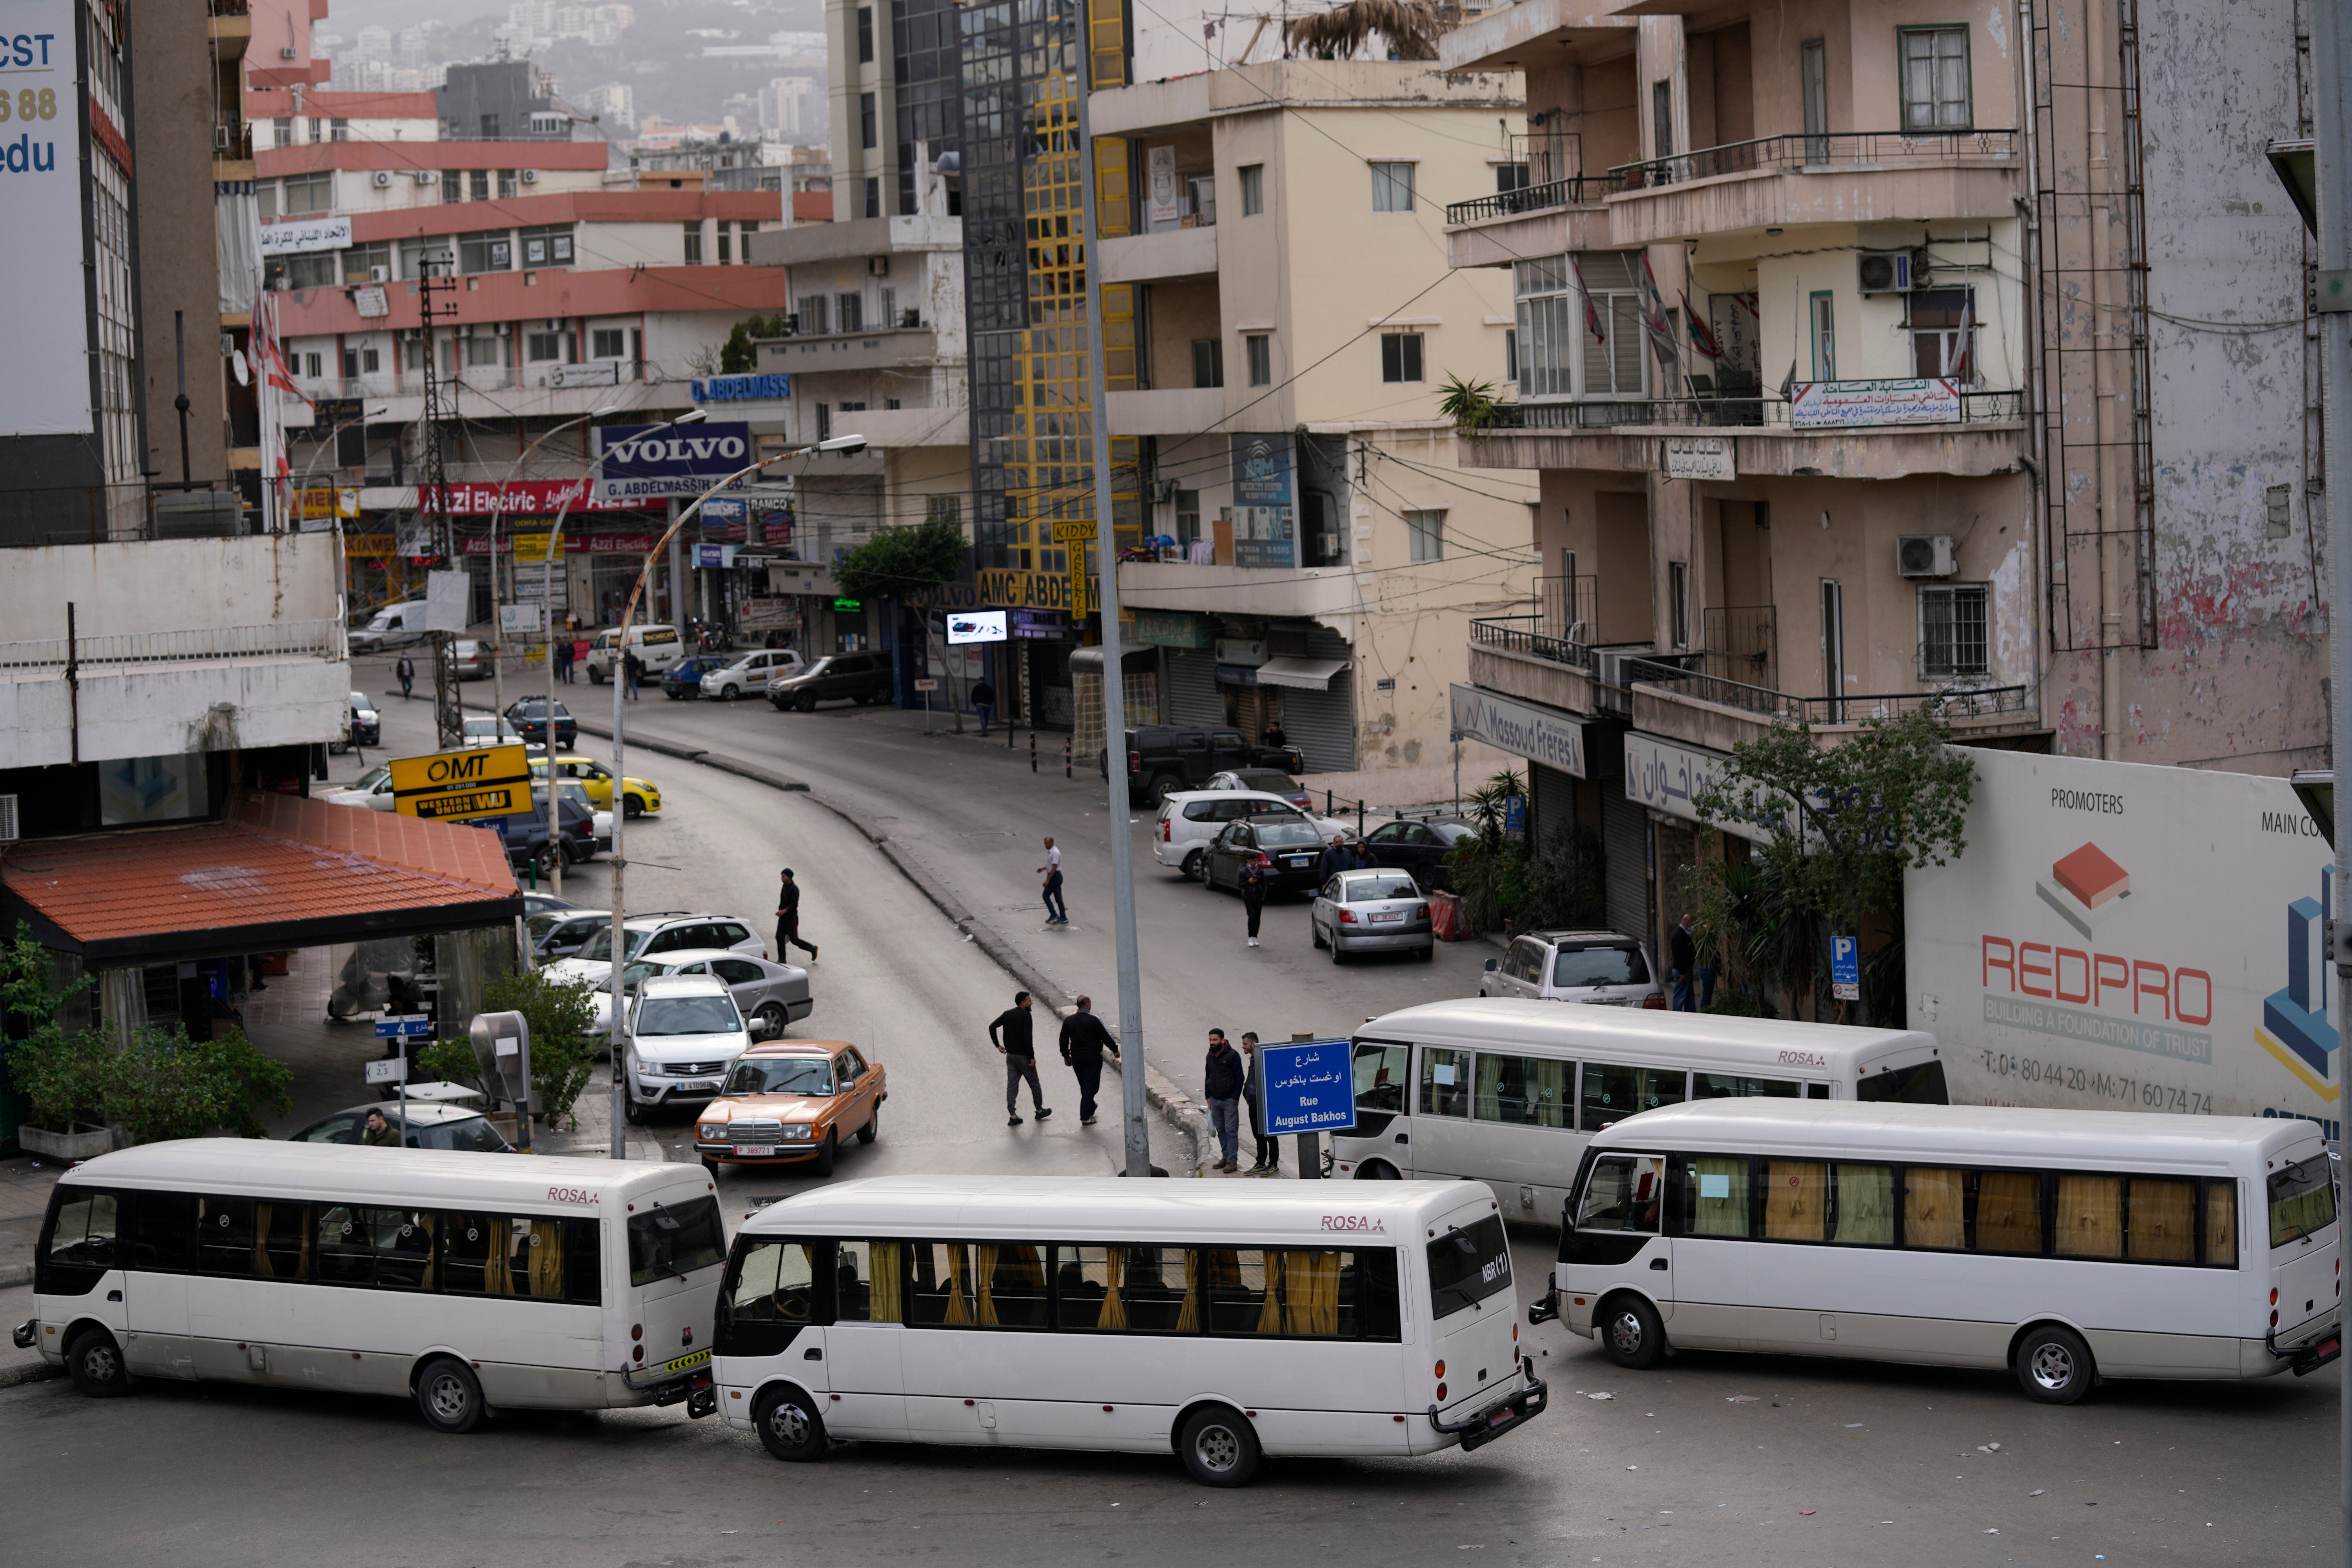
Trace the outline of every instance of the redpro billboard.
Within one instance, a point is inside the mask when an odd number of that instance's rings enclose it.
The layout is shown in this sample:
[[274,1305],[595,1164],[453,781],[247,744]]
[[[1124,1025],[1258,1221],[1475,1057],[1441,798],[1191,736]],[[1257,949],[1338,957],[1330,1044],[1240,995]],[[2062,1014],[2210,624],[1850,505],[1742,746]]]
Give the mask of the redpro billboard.
[[2332,854],[2285,779],[1973,750],[1979,779],[1958,860],[1910,873],[1906,890],[1909,1022],[1943,1040],[1952,1100],[1968,1102],[2312,1119],[2335,1129],[2341,1117],[2343,1076],[2333,977],[2325,960],[2324,930],[2334,904]]

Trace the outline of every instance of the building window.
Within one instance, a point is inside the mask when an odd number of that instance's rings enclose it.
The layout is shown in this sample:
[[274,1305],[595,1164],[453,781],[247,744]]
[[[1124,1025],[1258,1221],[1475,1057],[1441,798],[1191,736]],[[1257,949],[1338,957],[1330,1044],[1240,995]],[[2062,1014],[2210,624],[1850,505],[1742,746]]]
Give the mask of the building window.
[[325,121],[320,118],[310,118],[308,122],[308,136],[310,142],[315,144],[325,141]]
[[1930,679],[1978,676],[1989,673],[1989,584],[1924,585],[1918,590],[1921,674]]
[[1423,335],[1418,332],[1383,334],[1381,341],[1382,381],[1389,384],[1417,383],[1423,381]]
[[829,319],[830,304],[826,295],[806,296],[798,300],[796,308],[798,335],[812,336],[827,335],[831,330]]
[[512,270],[513,243],[509,230],[469,232],[458,237],[458,256],[460,270],[467,274]]
[[593,329],[591,333],[592,357],[597,359],[618,359],[627,357],[623,329]]
[[1960,288],[1922,290],[1903,296],[1912,343],[1913,374],[1921,377],[1943,377],[1964,383],[1978,380],[1979,369],[1974,356],[1976,332],[1972,307],[1973,289]]
[[401,363],[403,371],[421,374],[425,368],[425,343],[420,340],[413,340],[401,343]]
[[1809,39],[1801,45],[1801,81],[1803,130],[1810,139],[1804,159],[1811,164],[1828,161],[1828,128],[1826,49],[1824,39]]
[[1268,386],[1272,384],[1270,336],[1265,334],[1248,334],[1244,337],[1249,386]]
[[1497,195],[1506,195],[1528,188],[1530,184],[1530,165],[1523,162],[1499,163],[1496,167],[1496,186]]
[[1654,80],[1652,95],[1653,126],[1653,158],[1671,157],[1675,151],[1673,86],[1671,79]]
[[859,103],[860,129],[860,147],[871,151],[877,146],[877,94],[872,92],[860,93]]
[[869,218],[881,217],[881,183],[879,177],[866,177],[864,182],[864,195],[863,216]]
[[490,199],[489,170],[478,170],[468,172],[468,198],[475,201],[485,201]]
[[1413,208],[1414,190],[1414,166],[1412,163],[1395,162],[1373,162],[1370,163],[1372,184],[1372,204],[1374,212],[1410,212]]
[[299,357],[303,364],[303,374],[306,378],[316,380],[322,375],[321,355],[318,353],[304,353]]
[[347,142],[350,139],[348,120],[341,118],[336,118],[331,121],[330,133],[332,142]]
[[451,169],[440,172],[438,183],[442,201],[446,204],[461,202],[464,198],[465,187],[464,171]]
[[733,237],[731,223],[728,220],[719,220],[716,226],[717,234],[717,258],[719,265],[725,266],[733,264]]
[[479,116],[480,140],[494,141],[500,139],[500,116],[495,113],[486,113]]
[[494,367],[504,363],[503,342],[495,336],[477,335],[467,338],[466,347],[466,364],[469,367]]
[[1574,395],[1574,368],[1580,342],[1588,339],[1581,310],[1574,291],[1574,276],[1564,255],[1513,263],[1516,326],[1511,338],[1516,351],[1513,377],[1523,398],[1566,397]]
[[382,367],[380,349],[370,345],[360,351],[361,364],[360,369],[362,374],[374,374],[380,373]]
[[526,346],[528,361],[534,363],[558,362],[562,359],[562,334],[555,331],[539,331],[529,334]]
[[1222,388],[1223,384],[1222,339],[1194,340],[1192,344],[1194,388]]
[[295,143],[292,117],[278,117],[272,120],[272,146],[278,148],[289,147]]
[[1242,213],[1244,216],[1261,216],[1264,210],[1264,164],[1250,164],[1241,166],[1238,171],[1241,193]]
[[837,331],[844,333],[858,332],[864,331],[862,296],[855,292],[843,292],[835,297],[838,321]]
[[320,171],[310,174],[289,176],[284,180],[284,194],[280,210],[287,216],[327,211],[331,208],[333,198],[333,177],[331,172]]
[[497,189],[499,200],[513,200],[518,193],[516,170],[511,169],[501,169],[497,172]]
[[1675,649],[1687,648],[1690,643],[1690,623],[1687,563],[1669,561],[1667,570],[1667,586],[1670,645]]
[[876,58],[876,40],[874,13],[871,6],[858,8],[856,12],[856,37],[857,59],[860,64],[873,63]]
[[1810,308],[1813,379],[1817,382],[1835,381],[1836,377],[1833,297],[1828,290],[1811,294]]
[[[1548,331],[1567,333],[1553,352],[1567,359],[1566,342],[1580,342],[1583,377],[1580,392],[1584,397],[1641,397],[1645,395],[1644,337],[1641,318],[1639,255],[1633,252],[1580,253],[1565,268],[1565,276],[1530,270],[1520,287],[1533,293],[1579,283],[1588,297],[1582,307],[1571,300],[1552,306]],[[1534,364],[1538,381],[1542,368],[1531,331],[1538,314],[1531,310],[1522,328],[1523,363]],[[1555,263],[1523,264],[1536,269]]]
[[1971,127],[1968,27],[1958,26],[1899,28],[1903,128],[1906,131],[1965,131]]
[[574,258],[573,226],[565,225],[522,229],[519,237],[521,247],[522,265],[529,268],[570,266]]
[[1506,363],[1506,379],[1516,384],[1519,377],[1517,330],[1507,328],[1505,331]]
[[1435,562],[1443,558],[1443,529],[1445,513],[1444,510],[1409,510],[1402,514],[1408,530],[1410,561],[1413,563]]
[[703,260],[703,237],[701,226],[698,221],[683,225],[684,259],[687,265],[701,265]]
[[[354,246],[341,255],[341,269],[343,283],[362,285],[390,279],[393,259],[389,242],[377,242],[373,244]],[[377,277],[378,269],[382,270],[382,278]]]

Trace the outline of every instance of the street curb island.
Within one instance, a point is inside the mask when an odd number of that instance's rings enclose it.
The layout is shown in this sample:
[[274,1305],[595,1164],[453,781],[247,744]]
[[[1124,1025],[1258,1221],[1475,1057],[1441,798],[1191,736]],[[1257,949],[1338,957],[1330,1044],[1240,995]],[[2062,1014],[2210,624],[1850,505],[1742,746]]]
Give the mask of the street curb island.
[[[801,793],[857,830],[921,893],[1019,984],[1039,997],[1069,994],[1027,963],[1016,948],[985,921],[970,912],[917,858],[896,845],[887,832],[855,811],[813,790],[808,784],[722,753],[651,739],[631,739],[629,746],[722,771],[782,792]],[[1212,1140],[1204,1109],[1158,1069],[1145,1065],[1146,1099],[1166,1123],[1191,1145],[1186,1165],[1196,1173]],[[574,716],[578,731],[610,741],[611,727]],[[1124,1075],[1124,1061],[1114,1059],[1109,1070]],[[487,713],[487,705],[468,702],[461,705]],[[1054,1008],[1064,1017],[1075,1009],[1066,1005]]]

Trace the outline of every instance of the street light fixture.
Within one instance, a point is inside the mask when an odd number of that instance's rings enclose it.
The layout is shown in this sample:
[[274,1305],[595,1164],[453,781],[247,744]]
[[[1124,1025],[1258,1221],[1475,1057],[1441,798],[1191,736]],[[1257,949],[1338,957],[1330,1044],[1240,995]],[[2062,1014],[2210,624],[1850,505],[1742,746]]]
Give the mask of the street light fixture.
[[[654,565],[683,526],[701,510],[706,501],[719,491],[772,465],[819,453],[862,451],[868,445],[866,437],[852,434],[781,451],[738,469],[704,489],[674,521],[648,552],[619,619],[615,650],[612,731],[614,807],[612,889],[610,994],[612,997],[610,1043],[614,1072],[610,1130],[610,1156],[615,1160],[626,1158],[625,1120],[628,1096],[623,974],[626,958],[624,940],[625,859],[623,852],[625,815],[625,663],[629,656],[626,635]],[[675,424],[700,417],[698,411]]]

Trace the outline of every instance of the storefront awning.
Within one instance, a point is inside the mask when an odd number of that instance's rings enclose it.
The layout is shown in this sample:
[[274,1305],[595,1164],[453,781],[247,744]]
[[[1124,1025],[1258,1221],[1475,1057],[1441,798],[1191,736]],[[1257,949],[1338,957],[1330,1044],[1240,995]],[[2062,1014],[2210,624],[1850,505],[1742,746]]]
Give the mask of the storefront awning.
[[247,790],[239,794],[218,824],[18,842],[0,856],[0,921],[9,931],[23,919],[44,946],[78,952],[88,969],[108,969],[484,927],[511,921],[523,909],[500,837],[484,829]]
[[1285,656],[1269,658],[1255,669],[1256,684],[1314,689],[1327,689],[1333,675],[1348,667],[1349,660]]

